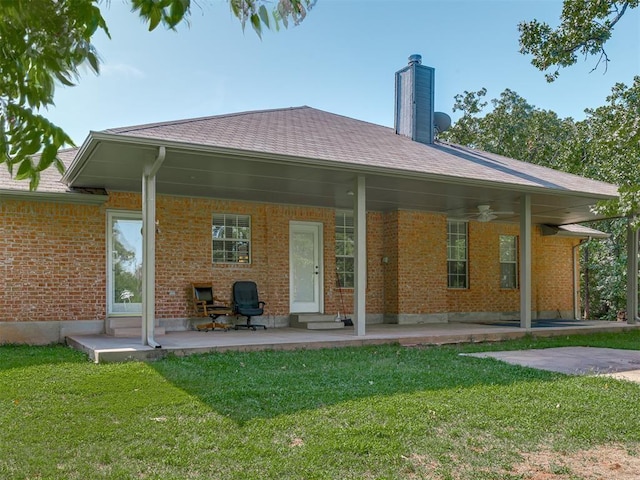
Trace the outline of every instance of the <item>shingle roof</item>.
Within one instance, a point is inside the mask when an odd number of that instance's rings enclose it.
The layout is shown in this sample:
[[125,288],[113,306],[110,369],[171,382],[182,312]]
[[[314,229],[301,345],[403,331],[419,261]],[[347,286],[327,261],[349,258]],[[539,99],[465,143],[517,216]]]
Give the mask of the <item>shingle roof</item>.
[[[63,193],[68,190],[67,186],[60,182],[62,176],[54,166],[41,172],[40,181],[37,191],[45,193]],[[17,180],[11,177],[5,165],[0,165],[0,190],[25,191],[29,191],[29,180]],[[71,164],[78,150],[77,148],[66,149],[60,150],[58,156],[66,168]]]
[[616,186],[501,156],[446,143],[426,145],[396,134],[394,129],[303,106],[292,108],[238,113],[111,129],[104,132],[114,134],[179,142],[285,156],[328,161],[342,164],[372,167],[413,173],[471,179],[477,181],[507,184],[524,187],[543,187],[551,189],[611,196],[617,196]]

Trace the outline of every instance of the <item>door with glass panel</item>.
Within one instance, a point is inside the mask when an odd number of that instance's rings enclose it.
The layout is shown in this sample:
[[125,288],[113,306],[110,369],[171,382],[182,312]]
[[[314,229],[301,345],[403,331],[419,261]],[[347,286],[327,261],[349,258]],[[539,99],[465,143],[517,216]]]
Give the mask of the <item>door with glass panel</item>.
[[290,311],[294,313],[322,313],[322,256],[321,252],[322,238],[322,224],[311,222],[290,222]]
[[119,212],[113,211],[108,213],[107,258],[107,270],[108,274],[107,289],[107,305],[109,314],[121,314],[140,315],[142,311],[142,220],[140,212]]

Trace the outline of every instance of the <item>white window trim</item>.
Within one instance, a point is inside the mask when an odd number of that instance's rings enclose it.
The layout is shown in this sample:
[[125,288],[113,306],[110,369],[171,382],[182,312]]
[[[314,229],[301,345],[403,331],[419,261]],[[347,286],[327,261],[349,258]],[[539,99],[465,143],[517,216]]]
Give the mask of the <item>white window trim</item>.
[[[468,221],[462,220],[452,219],[447,221],[447,239],[446,243],[447,253],[447,288],[453,290],[468,290],[470,285],[469,272],[469,234]],[[460,259],[453,259],[449,257],[449,226],[453,223],[458,223],[465,224],[465,256],[464,260],[465,264],[465,287],[460,287],[450,286],[449,281],[450,278],[448,266],[449,262],[460,262]]]
[[[518,253],[519,249],[518,244],[519,240],[518,235],[508,235],[499,235],[499,261],[500,267],[504,264],[515,265],[515,286],[511,287],[507,287],[502,285],[502,276],[500,276],[500,288],[506,290],[515,290],[519,289],[519,272]],[[514,254],[514,261],[502,261],[502,244],[501,237],[510,237],[515,239]],[[502,268],[500,268],[500,274],[502,273]]]
[[[213,265],[251,265],[253,260],[252,255],[252,216],[247,214],[225,213],[216,213],[218,212],[212,214],[211,219],[211,248],[212,246],[211,254],[211,261]],[[215,216],[222,216],[226,219],[228,217],[245,217],[248,221],[249,235],[249,239],[233,238],[228,238],[214,239],[213,234],[214,220]],[[214,257],[214,249],[213,244],[215,240],[226,242],[244,242],[248,243],[248,262],[230,261],[216,261]]]
[[107,275],[106,290],[105,294],[107,315],[111,317],[122,316],[140,316],[142,307],[140,303],[140,311],[128,312],[114,312],[111,297],[114,288],[113,267],[113,236],[112,234],[114,218],[132,220],[140,220],[142,229],[142,211],[118,210],[107,210],[106,221],[106,251]]
[[[339,288],[346,289],[353,289],[355,285],[346,286],[342,276],[343,273],[350,273],[345,271],[341,272],[337,270],[337,258],[349,258],[353,259],[354,270],[351,272],[355,282],[355,255],[339,255],[335,254],[336,262],[336,271],[340,284]],[[336,220],[340,217],[338,216],[346,217],[350,217],[353,221],[354,215],[352,210],[336,210],[335,215]],[[345,224],[339,225],[336,221],[335,226],[335,231],[337,234],[339,226],[343,228],[342,231],[346,233],[346,228]],[[352,230],[354,242],[355,242],[355,225],[352,225]],[[335,243],[337,246],[337,236],[335,239]]]

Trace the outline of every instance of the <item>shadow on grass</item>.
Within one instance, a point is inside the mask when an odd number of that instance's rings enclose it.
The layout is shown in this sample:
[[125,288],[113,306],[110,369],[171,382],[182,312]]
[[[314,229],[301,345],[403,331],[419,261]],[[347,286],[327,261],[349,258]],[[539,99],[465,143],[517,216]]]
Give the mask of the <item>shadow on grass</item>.
[[462,356],[458,347],[409,348],[396,345],[318,350],[216,353],[186,357],[173,357],[151,364],[154,368],[177,387],[194,396],[213,409],[241,424],[256,418],[270,418],[361,399],[433,390],[456,389],[487,385],[505,385],[526,381],[551,381],[564,375]]

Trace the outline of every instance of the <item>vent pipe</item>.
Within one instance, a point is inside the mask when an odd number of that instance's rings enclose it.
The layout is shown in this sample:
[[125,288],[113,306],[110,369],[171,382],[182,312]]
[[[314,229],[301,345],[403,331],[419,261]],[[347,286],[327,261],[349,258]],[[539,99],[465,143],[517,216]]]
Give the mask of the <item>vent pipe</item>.
[[395,73],[395,130],[397,134],[406,136],[417,142],[432,144],[434,140],[434,95],[435,71],[432,67],[422,66],[422,55],[414,54],[409,57],[408,66]]

